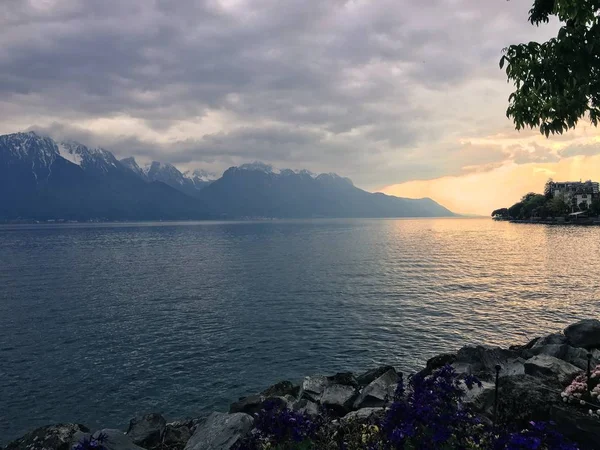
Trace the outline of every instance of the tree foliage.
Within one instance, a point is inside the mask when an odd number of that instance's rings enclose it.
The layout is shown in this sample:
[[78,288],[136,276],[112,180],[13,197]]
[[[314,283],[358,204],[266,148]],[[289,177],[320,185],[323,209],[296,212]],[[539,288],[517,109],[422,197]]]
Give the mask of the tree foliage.
[[508,80],[515,84],[516,90],[510,95],[507,116],[513,120],[517,130],[527,127],[534,128],[538,127],[541,133],[545,135],[560,133],[574,127],[581,118],[587,115],[593,125],[597,126],[600,116],[600,0],[535,0],[528,16],[531,24],[538,26],[543,23],[548,23],[552,16],[557,17],[562,24],[557,36],[543,43],[532,42],[512,45],[504,49],[500,64],[501,69],[505,67]]

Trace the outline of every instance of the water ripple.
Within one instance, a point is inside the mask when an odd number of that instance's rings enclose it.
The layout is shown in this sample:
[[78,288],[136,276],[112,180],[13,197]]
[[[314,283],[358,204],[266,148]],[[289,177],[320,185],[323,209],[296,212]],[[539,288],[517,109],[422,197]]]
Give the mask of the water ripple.
[[45,226],[1,226],[0,236],[0,442],[13,438],[38,425],[75,420],[91,427],[110,426],[124,427],[131,416],[156,409],[171,418],[200,415],[214,409],[225,409],[230,401],[284,378],[297,380],[305,374],[367,369],[376,364],[390,363],[407,372],[419,368],[429,356],[471,343],[508,344],[524,342],[538,334],[560,329],[575,320],[600,314],[600,228],[524,226],[482,220],[430,219],[422,220],[351,220],[242,223],[120,224]]

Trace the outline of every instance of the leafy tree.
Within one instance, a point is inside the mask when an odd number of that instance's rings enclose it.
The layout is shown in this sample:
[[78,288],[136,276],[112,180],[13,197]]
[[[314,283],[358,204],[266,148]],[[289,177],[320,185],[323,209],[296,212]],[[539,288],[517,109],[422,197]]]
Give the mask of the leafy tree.
[[508,217],[509,215],[508,209],[506,208],[501,208],[493,211],[491,215],[493,217],[497,216],[504,217]]
[[548,202],[548,206],[550,211],[555,217],[559,216],[563,216],[569,213],[570,209],[571,209],[567,202],[565,201],[564,196],[557,196]]
[[576,126],[578,120],[587,114],[592,124],[597,125],[600,118],[600,0],[535,0],[528,16],[530,23],[537,26],[543,23],[548,23],[552,16],[556,16],[562,24],[557,36],[543,43],[532,42],[512,45],[504,49],[500,64],[501,69],[506,66],[507,79],[515,84],[516,90],[510,95],[507,117],[512,118],[517,130],[523,129],[527,126],[531,128],[539,127],[540,132],[548,137],[550,133],[561,133]]
[[580,211],[586,211],[588,210],[588,206],[587,202],[581,202],[578,206]]
[[521,216],[521,212],[524,205],[522,202],[518,202],[512,206],[508,209],[509,215],[512,218],[520,218]]
[[530,192],[526,194],[521,198],[521,202],[525,203],[530,201],[533,198],[538,195],[539,194],[537,194],[533,192]]

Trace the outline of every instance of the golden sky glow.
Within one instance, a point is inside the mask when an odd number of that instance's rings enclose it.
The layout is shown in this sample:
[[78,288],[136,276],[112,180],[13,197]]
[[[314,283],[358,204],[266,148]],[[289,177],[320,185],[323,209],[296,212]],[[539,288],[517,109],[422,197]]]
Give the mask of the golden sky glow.
[[[572,133],[570,139],[562,136],[562,141],[550,139],[546,142],[540,137],[519,140],[507,139],[497,139],[496,144],[499,148],[489,148],[491,152],[505,151],[510,161],[499,162],[495,167],[490,165],[472,166],[465,168],[465,175],[449,176],[428,180],[417,180],[385,187],[381,191],[387,194],[413,198],[430,197],[455,212],[465,214],[474,214],[489,215],[493,209],[510,206],[521,198],[527,192],[543,192],[545,181],[551,177],[557,181],[587,179],[600,180],[600,155],[592,155],[598,148],[598,136],[578,138],[576,133]],[[552,162],[529,162],[518,164],[514,162],[514,157],[520,158],[522,152],[527,152],[532,159],[548,160],[557,159]],[[564,157],[560,153],[567,155],[578,152],[590,154]],[[587,128],[578,132],[580,136],[591,132]],[[485,144],[492,144],[495,139],[488,139]],[[541,148],[540,141],[546,145]]]

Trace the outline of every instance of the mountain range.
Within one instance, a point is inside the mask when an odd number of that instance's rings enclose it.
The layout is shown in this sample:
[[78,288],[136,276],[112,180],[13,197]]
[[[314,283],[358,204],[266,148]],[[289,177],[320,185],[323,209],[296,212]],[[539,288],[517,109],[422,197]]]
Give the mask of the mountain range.
[[73,141],[58,142],[34,132],[0,135],[0,220],[48,220],[52,219],[75,220],[151,220],[228,219],[252,217],[275,218],[352,217],[431,217],[454,216],[452,212],[430,199],[409,199],[367,192],[354,186],[351,180],[332,173],[316,175],[306,170],[275,170],[269,165],[258,162],[229,168],[220,178],[201,170],[181,172],[174,165],[155,161],[141,168],[132,157],[119,160],[108,150],[88,147]]

